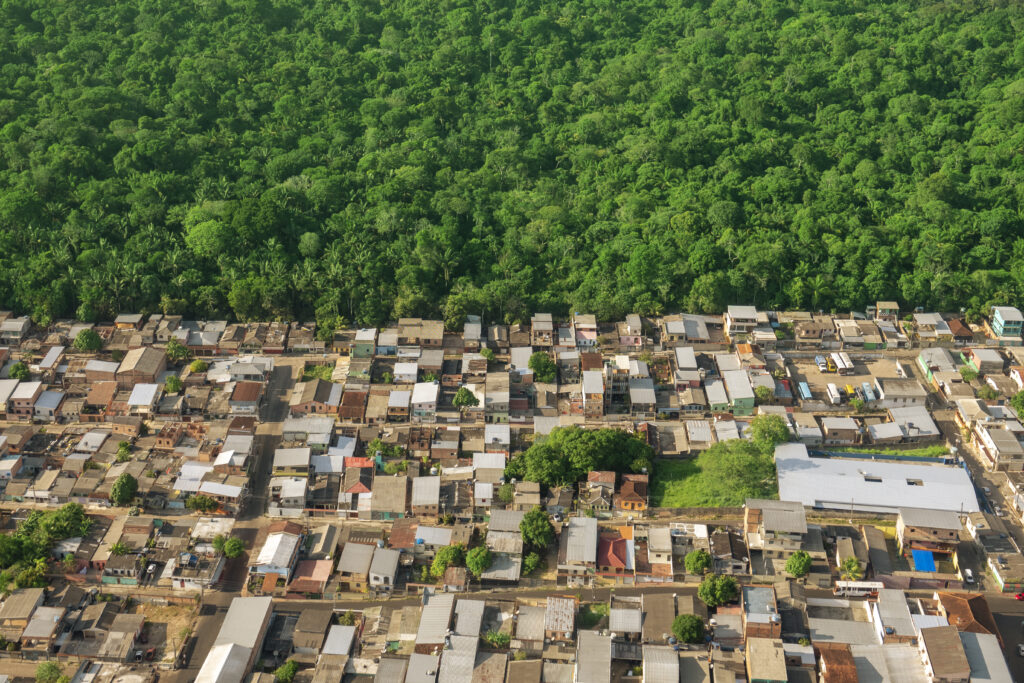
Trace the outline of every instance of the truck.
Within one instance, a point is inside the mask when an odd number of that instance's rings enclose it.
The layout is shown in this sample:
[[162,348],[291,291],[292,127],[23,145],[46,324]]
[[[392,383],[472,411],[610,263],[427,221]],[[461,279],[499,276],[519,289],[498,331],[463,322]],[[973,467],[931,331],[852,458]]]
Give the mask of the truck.
[[842,396],[836,384],[830,382],[827,386],[827,393],[829,401],[833,405],[839,405],[842,401]]

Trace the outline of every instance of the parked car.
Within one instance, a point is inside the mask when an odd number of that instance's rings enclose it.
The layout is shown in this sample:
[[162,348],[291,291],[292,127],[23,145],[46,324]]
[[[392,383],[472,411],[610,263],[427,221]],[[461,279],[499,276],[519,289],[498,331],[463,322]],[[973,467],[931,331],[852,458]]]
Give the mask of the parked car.
[[972,570],[969,568],[965,568],[963,573],[966,583],[974,583],[974,576]]

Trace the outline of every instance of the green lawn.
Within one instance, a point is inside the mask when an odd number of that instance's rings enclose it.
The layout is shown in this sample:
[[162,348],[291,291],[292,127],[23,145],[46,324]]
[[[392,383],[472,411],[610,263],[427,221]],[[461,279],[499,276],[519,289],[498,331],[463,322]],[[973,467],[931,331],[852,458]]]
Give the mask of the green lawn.
[[832,451],[854,453],[885,455],[898,455],[914,457],[932,457],[934,458],[945,457],[949,455],[948,449],[942,445],[933,445],[912,449],[888,449],[848,447],[836,447],[827,449]]
[[743,485],[737,480],[735,486],[719,481],[714,481],[704,475],[696,459],[679,461],[658,461],[655,466],[652,486],[651,503],[652,507],[712,507],[741,506],[747,497],[759,497],[778,498],[777,482],[773,479],[755,487]]
[[333,373],[333,367],[330,365],[313,365],[305,367],[301,380],[304,382],[313,380],[318,378],[325,381],[330,381]]
[[609,615],[610,609],[608,604],[604,603],[595,603],[584,605],[579,612],[579,617],[580,627],[584,629],[590,629],[594,627],[605,617]]

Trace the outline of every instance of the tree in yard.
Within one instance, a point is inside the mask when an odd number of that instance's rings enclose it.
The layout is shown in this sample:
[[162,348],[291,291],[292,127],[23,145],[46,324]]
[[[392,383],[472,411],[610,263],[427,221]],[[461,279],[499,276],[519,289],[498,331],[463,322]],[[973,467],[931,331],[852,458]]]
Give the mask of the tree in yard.
[[704,602],[708,607],[716,607],[734,601],[739,593],[737,581],[731,576],[706,575],[698,589],[698,598]]
[[60,667],[56,662],[50,661],[45,661],[37,665],[35,676],[36,683],[57,683],[63,678],[67,679],[62,673]]
[[968,366],[964,365],[959,368],[959,372],[964,382],[970,383],[975,380],[978,376],[978,372]]
[[1014,395],[1011,399],[1011,404],[1015,411],[1020,415],[1024,415],[1024,390]]
[[750,423],[751,440],[760,452],[765,455],[772,455],[776,445],[788,441],[790,437],[789,428],[780,416],[768,414],[755,417]]
[[187,347],[183,345],[176,339],[173,338],[169,340],[166,349],[166,356],[169,361],[174,362],[178,362],[186,360],[191,356],[191,353]]
[[500,501],[506,504],[511,503],[514,498],[514,491],[515,493],[514,485],[510,483],[503,483],[498,490],[498,497]]
[[460,387],[457,391],[452,402],[453,406],[458,407],[471,407],[479,405],[479,401],[475,395],[466,387]]
[[208,363],[201,359],[196,359],[192,361],[189,367],[191,372],[196,373],[200,373],[205,372],[208,368]]
[[393,459],[405,457],[405,449],[396,444],[389,444],[378,438],[374,438],[367,446],[365,452],[367,456],[372,458],[379,454],[384,459]]
[[87,328],[80,331],[73,341],[73,348],[80,351],[91,352],[100,350],[103,345],[102,339],[92,328]]
[[654,450],[643,440],[619,429],[584,429],[577,427],[555,428],[547,437],[535,442],[525,451],[511,460],[505,471],[506,477],[538,482],[549,486],[574,485],[591,471],[598,470],[638,473],[651,468]]
[[535,552],[530,552],[524,557],[522,567],[522,575],[526,576],[534,572],[543,562],[542,556]]
[[446,569],[450,566],[460,566],[464,564],[465,558],[465,548],[460,544],[450,546],[442,547],[436,553],[432,563],[430,573],[433,578],[439,579],[443,576]]
[[476,579],[479,579],[483,572],[484,572],[492,565],[492,557],[489,549],[485,546],[481,545],[474,548],[466,554],[466,566]]
[[755,398],[758,405],[762,405],[770,403],[774,397],[774,392],[766,386],[760,385],[754,389]]
[[27,365],[23,362],[19,361],[12,366],[9,371],[9,377],[12,379],[16,379],[22,381],[26,381],[30,379],[31,374]]
[[129,549],[128,549],[127,545],[120,541],[113,543],[110,549],[110,553],[115,556],[122,556],[127,554]]
[[131,459],[131,444],[126,441],[119,442],[116,457],[117,462],[125,462]]
[[274,675],[276,683],[292,683],[298,670],[298,664],[293,660],[288,660],[274,671]]
[[555,533],[549,517],[545,510],[539,506],[535,506],[525,514],[520,524],[520,530],[525,544],[530,547],[539,550],[545,549],[552,545],[554,541]]
[[793,553],[788,559],[785,566],[785,570],[792,576],[796,578],[804,577],[810,570],[812,564],[812,560],[810,556],[807,552],[801,550]]
[[164,387],[165,391],[170,394],[177,394],[183,389],[183,381],[177,375],[170,375],[166,378]]
[[840,572],[840,576],[842,580],[851,581],[858,581],[862,579],[864,575],[863,569],[859,560],[855,557],[848,557],[841,563],[839,568]]
[[684,563],[687,573],[693,575],[703,575],[712,567],[712,558],[706,550],[698,549],[687,553],[684,559]]
[[223,555],[229,559],[238,557],[244,552],[245,546],[241,538],[233,537],[226,541],[223,547]]
[[216,510],[218,506],[217,502],[208,496],[199,494],[191,496],[187,499],[185,504],[188,509],[199,512],[210,512]]
[[682,643],[697,644],[703,642],[705,637],[705,627],[703,619],[693,614],[680,614],[674,619],[671,629],[678,642]]
[[480,350],[480,355],[484,357],[489,363],[493,363],[495,360],[495,355],[492,349],[485,347]]
[[535,372],[535,381],[543,383],[551,383],[555,382],[557,375],[557,366],[551,358],[549,354],[543,351],[537,351],[531,355],[528,362],[528,367]]
[[855,412],[859,413],[863,412],[865,408],[865,404],[864,400],[857,397],[854,397],[849,400],[850,407],[854,409]]
[[127,504],[134,498],[138,488],[138,481],[130,474],[124,471],[115,481],[111,488],[110,495],[110,500],[117,505],[122,506]]

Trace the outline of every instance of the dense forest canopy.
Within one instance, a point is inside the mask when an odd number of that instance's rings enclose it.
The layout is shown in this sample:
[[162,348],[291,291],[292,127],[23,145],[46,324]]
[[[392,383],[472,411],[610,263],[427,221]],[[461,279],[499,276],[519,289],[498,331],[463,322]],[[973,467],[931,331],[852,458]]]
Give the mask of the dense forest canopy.
[[565,0],[132,0],[57,2],[6,0],[0,6],[0,304],[44,321],[63,316],[107,320],[121,310],[162,311],[200,317],[289,318],[376,323],[402,315],[443,315],[452,323],[468,311],[510,321],[535,310],[592,312],[611,320],[627,312],[716,311],[729,303],[848,310],[882,298],[944,310],[1008,303],[1024,291],[1024,6],[1009,0],[924,1]]

